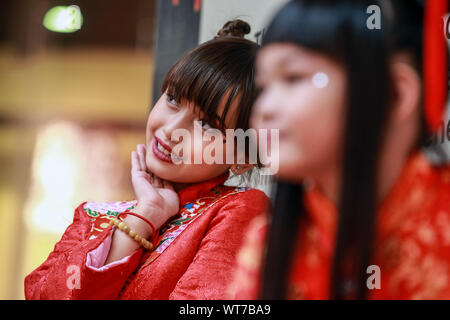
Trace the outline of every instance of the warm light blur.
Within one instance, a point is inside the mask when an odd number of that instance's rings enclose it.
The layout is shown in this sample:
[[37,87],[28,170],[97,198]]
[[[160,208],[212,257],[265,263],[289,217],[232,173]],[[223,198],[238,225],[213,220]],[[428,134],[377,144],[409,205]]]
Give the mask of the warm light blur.
[[36,145],[33,156],[31,190],[30,194],[25,207],[25,221],[27,228],[42,232],[47,232],[62,233],[67,227],[73,214],[73,209],[71,204],[76,200],[76,188],[78,184],[78,180],[82,175],[82,160],[80,132],[80,128],[70,123],[56,123],[48,126],[38,133]]
[[[37,0],[31,1],[1,0],[0,5],[0,256],[0,299],[24,299],[24,277],[44,262],[73,218],[74,209],[84,201],[112,201],[133,199],[130,177],[130,155],[136,144],[145,142],[145,125],[152,98],[153,62],[153,1],[119,0],[109,8],[109,0],[84,1],[72,0],[66,5],[75,4],[83,13],[83,18],[75,6],[66,6],[63,11],[54,10],[55,2]],[[73,33],[51,32],[50,24],[57,30],[76,29]]]

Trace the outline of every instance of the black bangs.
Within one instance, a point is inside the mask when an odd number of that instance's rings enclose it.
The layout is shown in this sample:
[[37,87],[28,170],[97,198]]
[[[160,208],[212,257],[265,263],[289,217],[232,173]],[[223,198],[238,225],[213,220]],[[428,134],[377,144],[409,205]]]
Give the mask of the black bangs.
[[[378,36],[382,33],[380,30],[367,30],[366,23],[368,17],[367,8],[372,4],[376,4],[376,1],[364,1],[306,0],[304,1],[292,1],[285,5],[276,15],[270,23],[262,39],[262,47],[271,43],[294,43],[321,53],[338,60],[343,60],[349,51],[349,40],[353,40],[369,41],[373,35]],[[383,30],[388,26],[383,23]],[[350,34],[355,39],[349,39]],[[356,46],[351,49],[358,50]]]
[[[167,75],[163,83],[161,93],[166,92],[178,102],[186,101],[193,103],[196,109],[203,114],[203,119],[211,125],[223,130],[227,127],[225,120],[231,104],[238,98],[239,106],[236,127],[247,129],[252,104],[254,100],[254,94],[248,94],[254,92],[254,63],[257,50],[259,46],[255,43],[245,39],[231,37],[229,38],[218,38],[207,42],[186,53],[172,68]],[[227,104],[219,116],[218,108],[223,101]]]

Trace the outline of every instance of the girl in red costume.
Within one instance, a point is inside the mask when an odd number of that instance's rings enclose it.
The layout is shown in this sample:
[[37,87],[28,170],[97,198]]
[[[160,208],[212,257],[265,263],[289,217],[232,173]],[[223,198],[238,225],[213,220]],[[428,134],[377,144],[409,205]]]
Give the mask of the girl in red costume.
[[[173,131],[181,129],[194,133],[194,120],[201,120],[204,129],[248,128],[250,109],[254,101],[254,61],[258,45],[242,38],[251,28],[244,21],[236,20],[226,24],[215,39],[205,43],[189,52],[179,60],[169,72],[163,84],[161,97],[152,110],[147,122],[145,144],[140,144],[132,154],[132,181],[136,197],[135,201],[101,202],[85,202],[76,208],[73,221],[45,262],[25,278],[25,294],[27,299],[222,299],[232,278],[232,269],[237,250],[242,244],[243,233],[249,221],[266,209],[267,197],[257,189],[224,186],[229,170],[238,175],[252,169],[250,164],[203,164],[174,163],[174,159],[186,160],[187,154],[177,154],[171,149],[176,145],[171,139]],[[205,141],[191,141],[191,156],[195,154],[194,145],[207,146]],[[228,150],[224,142],[222,154],[235,156],[235,150]]]
[[[256,84],[260,88],[251,123],[257,128],[280,128],[280,160],[273,214],[267,225],[265,216],[258,217],[251,225],[246,244],[238,256],[239,264],[231,296],[239,299],[270,298],[309,299],[351,298],[388,299],[450,299],[450,167],[447,162],[431,162],[422,147],[443,121],[447,90],[446,46],[443,29],[443,18],[447,9],[447,1],[433,0],[423,3],[411,0],[374,1],[354,0],[296,0],[288,3],[277,14],[267,29],[257,59]],[[446,128],[441,124],[439,137]]]

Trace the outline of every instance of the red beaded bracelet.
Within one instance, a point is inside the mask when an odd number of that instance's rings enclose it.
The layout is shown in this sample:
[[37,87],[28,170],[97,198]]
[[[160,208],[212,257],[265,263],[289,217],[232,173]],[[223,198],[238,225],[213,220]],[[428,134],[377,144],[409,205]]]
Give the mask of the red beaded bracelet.
[[156,233],[156,230],[154,226],[149,220],[142,216],[127,209],[128,210],[126,210],[118,215],[117,218],[121,217],[123,215],[132,215],[137,217],[141,219],[147,223],[151,227],[152,231],[152,239],[155,235]]

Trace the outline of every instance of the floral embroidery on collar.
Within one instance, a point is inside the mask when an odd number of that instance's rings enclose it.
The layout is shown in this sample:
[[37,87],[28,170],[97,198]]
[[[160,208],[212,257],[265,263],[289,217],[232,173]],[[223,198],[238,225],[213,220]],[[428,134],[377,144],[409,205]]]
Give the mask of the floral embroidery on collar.
[[[156,242],[156,249],[147,255],[148,258],[142,268],[156,259],[159,255],[163,253],[172,242],[196,219],[206,210],[220,200],[237,193],[251,189],[247,187],[228,187],[220,185],[213,188],[202,197],[192,202],[185,203],[178,214],[169,221],[159,230]],[[126,210],[132,210],[138,204],[136,199],[131,201],[97,202],[86,202],[83,207],[84,212],[90,217],[93,224],[90,233],[89,238],[96,237],[108,227],[111,219],[118,216],[118,214]]]
[[142,267],[145,267],[155,260],[159,255],[163,253],[172,242],[194,221],[204,212],[214,205],[217,202],[227,197],[237,193],[243,192],[251,188],[239,187],[235,188],[231,187],[220,186],[211,190],[210,195],[198,199],[194,202],[191,202],[184,205],[180,213],[165,224],[159,231],[157,243],[155,250],[151,252]]

